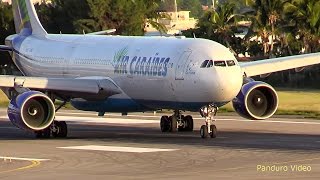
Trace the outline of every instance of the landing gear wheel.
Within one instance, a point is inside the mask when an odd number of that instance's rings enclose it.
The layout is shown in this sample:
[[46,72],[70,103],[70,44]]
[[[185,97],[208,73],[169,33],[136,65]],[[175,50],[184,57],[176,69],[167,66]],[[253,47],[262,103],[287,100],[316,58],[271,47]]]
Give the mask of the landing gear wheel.
[[170,115],[169,120],[171,124],[170,130],[168,131],[173,132],[177,132],[177,119],[171,116]]
[[171,123],[168,116],[162,116],[160,122],[161,133],[162,132],[169,132],[169,131],[171,127]]
[[211,132],[210,133],[210,137],[212,138],[216,138],[217,136],[217,129],[215,125],[211,125],[210,128]]
[[189,116],[181,116],[183,124],[183,126],[179,126],[178,129],[178,131],[182,132],[186,131],[184,132],[188,132],[193,131],[193,120],[192,116],[188,115]]
[[59,138],[63,138],[67,137],[68,131],[67,125],[65,121],[55,121],[55,126],[56,130],[53,132],[52,133],[53,137]]
[[48,129],[47,127],[44,131],[43,129],[43,138],[50,138],[51,134],[50,126]]
[[188,116],[190,115],[187,116],[184,118],[187,124],[186,131],[192,132],[194,127],[194,122],[192,116]]
[[35,131],[34,134],[35,132],[35,137],[38,138],[42,138],[42,131]]
[[216,138],[217,136],[217,129],[215,125],[213,125],[215,120],[214,117],[216,116],[218,109],[218,107],[213,105],[209,105],[201,108],[200,111],[201,116],[205,117],[205,125],[202,126],[200,130],[200,134],[202,138],[207,138],[209,134],[211,138]]
[[202,125],[200,129],[200,134],[202,139],[203,138],[204,139],[208,137],[209,133],[208,132],[208,127],[206,125]]
[[44,138],[45,139],[50,138],[51,134],[51,132],[50,128],[50,127],[43,130],[39,131],[35,131],[35,134],[36,138]]

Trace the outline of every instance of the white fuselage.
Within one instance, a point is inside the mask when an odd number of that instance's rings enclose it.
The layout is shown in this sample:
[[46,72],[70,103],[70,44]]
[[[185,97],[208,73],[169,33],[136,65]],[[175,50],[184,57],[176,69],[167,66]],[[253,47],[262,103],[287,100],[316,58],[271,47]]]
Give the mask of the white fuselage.
[[[26,76],[79,78],[110,77],[120,88],[124,93],[117,95],[111,98],[130,98],[141,103],[152,101],[153,102],[188,103],[223,103],[231,101],[239,92],[243,83],[241,68],[232,53],[225,47],[215,42],[202,39],[152,37],[97,36],[89,35],[49,35],[45,38],[39,38],[32,36],[26,37],[16,45],[14,39],[12,44],[15,49],[14,60],[17,66]],[[235,62],[235,65],[215,66],[208,68],[200,68],[205,60],[209,60],[226,62],[231,60]]]

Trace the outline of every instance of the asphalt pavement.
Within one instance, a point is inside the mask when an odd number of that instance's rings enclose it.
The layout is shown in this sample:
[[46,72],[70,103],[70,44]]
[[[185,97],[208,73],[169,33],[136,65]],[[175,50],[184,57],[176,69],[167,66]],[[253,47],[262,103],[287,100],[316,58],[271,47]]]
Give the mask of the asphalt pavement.
[[121,116],[117,114],[108,114],[103,118],[97,117],[96,113],[89,113],[77,111],[63,111],[57,114],[57,120],[67,121],[70,135],[65,139],[36,139],[32,133],[25,132],[14,127],[9,121],[4,110],[0,110],[0,179],[21,179],[25,180],[44,179],[75,179],[79,180],[92,179],[237,179],[320,179],[320,120],[303,119],[298,117],[281,116],[263,121],[251,121],[243,119],[236,115],[228,116],[218,116],[216,124],[219,132],[217,139],[201,139],[199,133],[200,126],[204,123],[203,119],[195,114],[195,127],[193,132],[160,133],[159,123],[161,114],[145,113],[135,113],[128,116]]

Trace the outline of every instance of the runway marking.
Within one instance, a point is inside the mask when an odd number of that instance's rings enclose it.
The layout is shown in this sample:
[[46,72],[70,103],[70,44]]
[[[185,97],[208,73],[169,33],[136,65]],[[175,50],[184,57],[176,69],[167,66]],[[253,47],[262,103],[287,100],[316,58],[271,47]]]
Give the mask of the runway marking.
[[40,161],[38,162],[43,161],[48,161],[51,159],[44,159],[30,158],[24,158],[14,157],[10,157],[0,156],[0,159],[7,160],[12,160],[27,161]]
[[0,171],[0,174],[8,173],[13,172],[25,170],[34,168],[40,165],[42,163],[39,161],[31,161],[31,164],[27,166],[22,167],[10,170],[4,171]]
[[[56,116],[56,119],[61,121],[74,122],[82,122],[87,123],[85,122],[94,123],[99,123],[120,124],[152,124],[159,123],[159,120],[153,120],[143,119],[145,120],[137,119],[126,119],[122,118],[118,115],[109,115],[112,116],[118,116],[121,118],[114,118],[94,117],[82,117],[62,116]],[[284,121],[276,120],[252,120],[240,119],[227,118],[223,119],[215,119],[218,121],[230,121],[245,122],[266,123],[272,123],[293,124],[301,124],[316,125],[320,125],[320,122],[316,122],[298,121],[292,121],[282,120]],[[149,117],[160,118],[160,116],[145,116],[133,115],[129,115],[127,116],[148,118]],[[194,120],[203,120],[203,118],[194,118]],[[6,116],[0,116],[0,118],[9,118]],[[70,113],[71,114],[86,114],[84,113]],[[68,114],[68,113],[64,113],[64,114]]]
[[296,121],[287,121],[271,120],[245,120],[229,119],[217,119],[217,121],[230,121],[245,122],[250,122],[265,123],[276,123],[291,124],[303,124],[316,125],[320,125],[320,122],[312,122]]
[[50,159],[44,159],[28,158],[11,157],[8,157],[0,156],[0,159],[2,159],[6,162],[7,161],[12,162],[12,160],[21,161],[27,161],[31,162],[31,164],[26,166],[21,167],[14,169],[4,171],[0,171],[0,174],[8,173],[13,172],[25,170],[34,168],[38,166],[44,161],[48,161]]
[[141,153],[158,152],[165,152],[176,151],[179,149],[167,149],[149,148],[145,148],[129,147],[111,146],[101,146],[93,145],[90,145],[86,146],[80,146],[62,147],[57,147],[61,149],[66,149],[83,150],[101,151],[119,152],[124,152],[137,153]]
[[[61,116],[57,116],[57,120],[62,120],[72,122],[84,122],[101,123],[120,124],[152,124],[159,123],[159,120],[149,120],[133,119],[113,118],[107,118],[87,117],[79,117]],[[289,121],[269,120],[248,120],[230,119],[217,119],[217,121],[229,121],[246,122],[265,123],[274,123],[293,124],[303,124],[316,125],[320,125],[320,122],[314,122],[294,121]],[[198,118],[193,118],[196,119]]]
[[150,124],[159,123],[159,121],[157,120],[150,120],[132,119],[114,118],[108,118],[90,117],[80,117],[62,116],[57,116],[56,119],[57,120],[71,122],[85,122],[96,123],[100,123],[119,124]]

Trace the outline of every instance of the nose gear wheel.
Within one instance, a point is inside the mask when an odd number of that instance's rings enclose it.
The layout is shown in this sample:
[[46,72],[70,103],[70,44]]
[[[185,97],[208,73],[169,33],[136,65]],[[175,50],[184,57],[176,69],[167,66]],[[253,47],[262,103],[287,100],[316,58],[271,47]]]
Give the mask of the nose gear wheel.
[[215,120],[214,117],[216,116],[218,109],[218,107],[210,105],[208,106],[204,106],[206,107],[201,108],[200,112],[201,116],[205,118],[205,125],[202,125],[200,129],[200,134],[201,138],[206,138],[210,135],[211,138],[216,138],[218,132],[216,126],[212,124],[216,121]]

